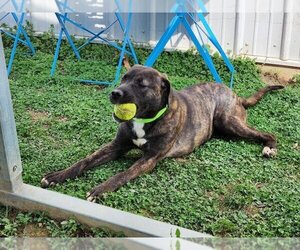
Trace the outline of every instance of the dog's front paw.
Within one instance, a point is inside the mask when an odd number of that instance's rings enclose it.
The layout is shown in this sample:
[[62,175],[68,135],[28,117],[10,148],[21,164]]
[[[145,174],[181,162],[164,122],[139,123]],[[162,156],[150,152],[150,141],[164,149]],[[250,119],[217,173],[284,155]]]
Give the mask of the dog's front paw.
[[96,202],[98,198],[99,199],[102,198],[104,194],[104,193],[108,191],[106,187],[105,189],[105,185],[102,184],[94,188],[89,192],[88,192],[86,196],[88,201],[92,202]]
[[50,173],[45,175],[41,181],[41,186],[44,188],[46,188],[50,186],[53,186],[60,183],[64,182],[67,178],[67,176],[65,172],[63,171],[58,171],[56,172]]
[[262,153],[264,157],[269,158],[276,156],[277,152],[277,149],[268,147],[267,146],[263,149]]

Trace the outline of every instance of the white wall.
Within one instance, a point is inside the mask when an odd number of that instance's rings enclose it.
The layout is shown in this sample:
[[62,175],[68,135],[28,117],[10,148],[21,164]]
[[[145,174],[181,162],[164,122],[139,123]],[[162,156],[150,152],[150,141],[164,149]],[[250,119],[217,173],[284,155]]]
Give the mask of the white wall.
[[[226,52],[236,55],[245,54],[256,57],[258,61],[300,67],[300,0],[204,0],[205,4],[210,14],[206,17],[221,44]],[[135,13],[134,16],[132,30],[132,39],[137,42],[147,43],[154,45],[163,33],[172,17],[170,13],[165,14],[161,13],[154,14],[148,13]],[[109,24],[115,18],[112,13],[105,14],[101,13],[85,14],[72,14],[75,19],[96,32],[101,28]],[[54,14],[46,13],[39,13],[33,12],[30,19],[33,23],[36,31],[47,31],[51,23],[57,25],[57,21]],[[168,45],[168,48],[185,49],[191,48],[192,44],[183,29],[179,28],[175,33]],[[109,34],[109,38],[116,39],[122,38],[120,28],[115,26]],[[72,34],[86,36],[87,34],[73,27],[70,29]],[[41,4],[42,0],[33,0],[32,4]],[[50,7],[44,6],[47,10]],[[208,42],[206,38],[204,42]]]

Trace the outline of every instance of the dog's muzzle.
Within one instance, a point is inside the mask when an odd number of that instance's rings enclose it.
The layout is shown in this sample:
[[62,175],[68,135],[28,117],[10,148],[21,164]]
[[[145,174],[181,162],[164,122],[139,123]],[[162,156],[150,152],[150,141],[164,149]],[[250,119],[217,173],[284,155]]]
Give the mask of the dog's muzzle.
[[123,91],[119,89],[115,89],[114,92],[113,90],[110,96],[110,99],[113,104],[114,104],[118,103],[123,96],[124,96],[124,92]]

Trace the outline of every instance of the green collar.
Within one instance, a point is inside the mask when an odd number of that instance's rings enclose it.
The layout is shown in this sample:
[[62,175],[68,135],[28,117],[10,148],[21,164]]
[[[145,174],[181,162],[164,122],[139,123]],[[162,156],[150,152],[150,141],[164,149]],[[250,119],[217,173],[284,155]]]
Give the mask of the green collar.
[[133,120],[138,123],[142,123],[146,124],[147,123],[151,123],[157,120],[165,114],[165,113],[168,109],[168,104],[166,107],[162,109],[157,113],[155,117],[151,118],[134,118]]

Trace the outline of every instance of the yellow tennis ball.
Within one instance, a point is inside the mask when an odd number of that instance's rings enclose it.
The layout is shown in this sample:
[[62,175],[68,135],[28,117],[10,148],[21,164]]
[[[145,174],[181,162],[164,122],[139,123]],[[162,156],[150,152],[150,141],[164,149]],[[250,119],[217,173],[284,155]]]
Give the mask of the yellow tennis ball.
[[135,104],[133,103],[127,103],[125,104],[119,104],[114,106],[114,113],[116,116],[118,118],[124,121],[128,121],[132,119],[136,114],[137,108]]

